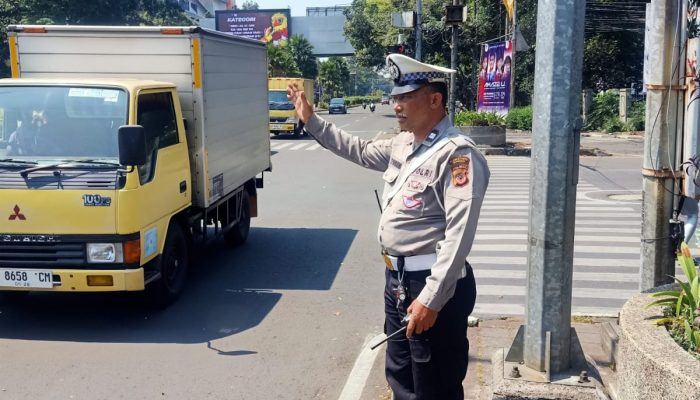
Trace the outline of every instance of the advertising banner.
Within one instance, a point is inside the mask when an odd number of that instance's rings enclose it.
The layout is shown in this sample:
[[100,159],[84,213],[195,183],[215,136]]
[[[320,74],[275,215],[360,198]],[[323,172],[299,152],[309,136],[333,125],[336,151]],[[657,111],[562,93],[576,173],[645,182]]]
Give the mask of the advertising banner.
[[215,18],[216,22],[215,26],[217,31],[223,32],[252,39],[261,41],[283,47],[287,46],[290,35],[289,22],[291,17],[289,8],[279,10],[222,10],[216,11]]
[[509,109],[510,95],[510,88],[511,74],[513,70],[512,41],[507,41],[487,44],[484,44],[482,48],[479,77],[478,96],[478,103],[477,110],[480,112],[494,112],[501,115],[507,114]]

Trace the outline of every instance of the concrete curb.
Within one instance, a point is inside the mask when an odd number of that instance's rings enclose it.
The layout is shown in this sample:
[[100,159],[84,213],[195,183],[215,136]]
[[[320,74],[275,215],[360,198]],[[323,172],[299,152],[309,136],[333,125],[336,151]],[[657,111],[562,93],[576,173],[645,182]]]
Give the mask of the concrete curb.
[[[625,302],[620,314],[620,338],[615,382],[613,390],[618,400],[631,400],[635,399],[656,400],[666,399],[683,400],[700,399],[700,382],[697,378],[700,374],[700,362],[688,353],[673,340],[664,326],[657,326],[653,321],[661,316],[659,307],[646,308],[646,305],[654,300],[649,293],[642,293]],[[673,285],[655,288],[654,291],[671,289]]]

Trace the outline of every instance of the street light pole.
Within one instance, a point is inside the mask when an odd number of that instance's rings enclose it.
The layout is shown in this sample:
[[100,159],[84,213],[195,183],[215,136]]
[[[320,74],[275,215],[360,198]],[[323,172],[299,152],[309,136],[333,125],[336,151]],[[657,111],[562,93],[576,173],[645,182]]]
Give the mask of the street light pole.
[[415,59],[418,61],[422,61],[422,0],[416,0],[416,50]]
[[[455,116],[456,90],[456,84],[457,72],[451,74],[450,81],[449,111],[449,118],[452,124],[454,124]],[[457,60],[458,52],[457,54],[458,34],[458,25],[453,23],[451,28],[452,30],[451,55],[451,69],[456,71],[457,67]],[[460,0],[453,0],[452,5],[459,5]]]

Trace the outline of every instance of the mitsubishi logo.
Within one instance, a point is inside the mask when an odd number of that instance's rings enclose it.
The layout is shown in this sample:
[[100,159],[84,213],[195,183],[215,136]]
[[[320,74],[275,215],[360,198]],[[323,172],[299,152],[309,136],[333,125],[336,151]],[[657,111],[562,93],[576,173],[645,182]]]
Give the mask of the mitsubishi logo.
[[15,205],[13,211],[15,212],[9,216],[9,220],[13,220],[17,219],[22,220],[26,220],[26,218],[24,214],[20,213],[20,209],[18,205]]

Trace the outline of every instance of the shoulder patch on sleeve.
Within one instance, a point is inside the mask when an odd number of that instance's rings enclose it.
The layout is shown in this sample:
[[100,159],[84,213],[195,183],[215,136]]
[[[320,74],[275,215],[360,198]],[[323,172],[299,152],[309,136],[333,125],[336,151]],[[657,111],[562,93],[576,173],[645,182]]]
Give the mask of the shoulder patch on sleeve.
[[452,181],[453,186],[458,187],[464,186],[469,183],[469,171],[471,159],[469,155],[452,155],[449,160],[449,164],[451,169]]

